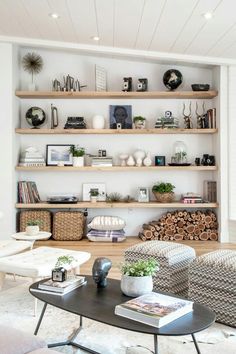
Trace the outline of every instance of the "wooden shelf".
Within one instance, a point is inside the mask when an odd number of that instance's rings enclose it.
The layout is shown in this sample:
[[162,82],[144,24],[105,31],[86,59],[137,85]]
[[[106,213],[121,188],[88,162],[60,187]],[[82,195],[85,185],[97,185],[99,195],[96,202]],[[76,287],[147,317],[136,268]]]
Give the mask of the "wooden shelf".
[[101,167],[86,166],[82,167],[64,166],[63,167],[53,166],[30,167],[24,166],[16,166],[16,170],[21,171],[45,171],[68,172],[92,172],[99,171],[116,172],[133,171],[131,172],[140,171],[167,171],[171,170],[184,171],[216,171],[218,166],[197,166],[193,165],[191,166],[149,166],[150,167],[143,166],[139,167],[133,166],[134,167],[124,166],[126,167],[121,166]]
[[143,203],[136,202],[126,203],[116,203],[98,202],[94,203],[88,202],[79,202],[76,204],[51,204],[45,202],[34,204],[25,204],[17,203],[15,208],[22,209],[72,209],[85,208],[98,209],[121,208],[159,208],[163,209],[168,208],[185,208],[183,209],[192,208],[198,209],[199,208],[217,208],[219,203],[205,203],[189,204],[185,204],[180,202],[166,203],[159,203],[155,202]]
[[137,92],[103,92],[91,91],[69,92],[43,91],[16,91],[15,93],[17,97],[27,99],[53,99],[107,99],[111,98],[116,99],[212,99],[218,95],[218,91],[159,91]]
[[15,131],[18,134],[42,135],[50,134],[53,135],[62,135],[60,134],[70,135],[96,134],[120,135],[128,135],[132,134],[132,135],[155,134],[212,134],[217,133],[218,129],[185,129],[181,128],[175,129],[161,129],[157,128],[147,129],[123,129],[119,130],[115,129],[64,129],[60,128],[56,129],[38,129],[20,128],[16,128]]

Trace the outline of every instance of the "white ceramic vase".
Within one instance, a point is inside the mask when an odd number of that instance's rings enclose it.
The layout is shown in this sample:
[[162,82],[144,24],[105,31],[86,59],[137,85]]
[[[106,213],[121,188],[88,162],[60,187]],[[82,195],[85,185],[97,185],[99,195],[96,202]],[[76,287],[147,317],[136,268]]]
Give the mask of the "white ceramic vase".
[[126,166],[126,160],[128,159],[129,155],[125,154],[120,154],[119,157],[121,161],[121,166],[124,167]]
[[153,289],[153,283],[152,276],[134,277],[135,276],[122,275],[121,282],[121,289],[124,294],[131,297],[135,297],[143,295],[152,291]]
[[73,157],[73,166],[76,167],[83,167],[84,165],[84,156],[80,156],[78,157]]
[[126,161],[127,166],[134,166],[135,165],[135,161],[132,155],[131,154],[128,158],[127,163]]
[[[145,156],[145,152],[142,150],[136,150],[134,154],[133,154],[136,161],[136,166],[141,166],[144,158]],[[140,161],[141,159],[141,163]]]
[[39,226],[37,225],[33,226],[27,226],[25,231],[28,236],[34,236],[38,234],[39,232]]
[[90,199],[91,203],[96,203],[98,198],[97,196],[91,196]]
[[147,152],[146,156],[143,161],[144,166],[147,166],[148,167],[152,165],[152,162],[150,152]]
[[104,129],[105,125],[105,118],[101,115],[95,115],[92,120],[92,125],[93,129]]

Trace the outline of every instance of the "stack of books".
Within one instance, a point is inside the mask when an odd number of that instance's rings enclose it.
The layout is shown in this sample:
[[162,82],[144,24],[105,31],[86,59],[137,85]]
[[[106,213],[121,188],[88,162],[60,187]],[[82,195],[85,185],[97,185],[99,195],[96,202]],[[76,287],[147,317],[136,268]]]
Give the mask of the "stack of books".
[[161,118],[157,118],[155,125],[155,128],[168,128],[172,129],[179,128],[179,122],[178,118],[172,117],[167,118],[163,117],[159,117]]
[[87,282],[84,276],[79,276],[75,275],[77,276],[69,276],[66,281],[62,282],[56,282],[51,279],[49,279],[43,280],[38,283],[38,288],[36,289],[30,289],[34,292],[37,292],[55,295],[58,296],[62,296],[81,286],[86,284]]
[[45,160],[43,156],[36,148],[30,147],[26,149],[22,152],[20,156],[19,166],[25,166],[30,167],[34,166],[35,167],[44,166],[46,165]]
[[18,202],[21,203],[27,204],[32,203],[38,203],[41,201],[37,188],[36,183],[32,181],[19,181],[18,184]]
[[93,156],[91,160],[91,166],[95,167],[98,166],[102,166],[106,167],[113,166],[113,162],[112,157],[103,157]]
[[203,196],[204,194],[204,199],[206,202],[215,203],[217,202],[217,182],[215,181],[204,181],[204,188],[203,186],[204,191]]
[[115,307],[115,314],[121,316],[155,327],[159,328],[193,311],[193,302],[182,299],[153,292],[152,292],[128,301]]
[[212,108],[212,109],[207,110],[207,117],[205,125],[205,128],[216,128],[216,108]]
[[203,199],[201,195],[200,194],[192,193],[187,193],[183,195],[182,196],[181,202],[184,203],[188,204],[203,203]]

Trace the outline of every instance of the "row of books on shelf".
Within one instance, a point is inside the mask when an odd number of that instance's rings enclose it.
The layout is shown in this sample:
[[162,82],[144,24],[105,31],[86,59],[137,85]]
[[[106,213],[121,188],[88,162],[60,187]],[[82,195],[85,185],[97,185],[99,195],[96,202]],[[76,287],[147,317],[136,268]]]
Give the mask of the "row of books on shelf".
[[19,203],[25,203],[23,204],[34,203],[38,203],[41,201],[40,198],[37,188],[36,183],[32,181],[19,181],[18,184],[18,199]]

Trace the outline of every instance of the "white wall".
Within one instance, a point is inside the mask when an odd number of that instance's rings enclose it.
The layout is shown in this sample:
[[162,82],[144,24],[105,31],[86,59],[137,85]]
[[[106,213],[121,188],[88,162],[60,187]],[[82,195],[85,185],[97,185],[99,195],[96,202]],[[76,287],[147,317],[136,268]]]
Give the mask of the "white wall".
[[[122,172],[66,173],[42,172],[18,173],[18,179],[31,180],[36,181],[42,200],[50,193],[75,193],[82,198],[82,184],[86,182],[106,182],[107,193],[119,192],[124,195],[129,194],[136,197],[137,188],[143,186],[151,188],[154,182],[161,180],[171,182],[175,185],[177,197],[183,192],[197,192],[202,193],[203,181],[213,178],[213,174],[209,172],[163,171],[158,173],[154,172],[132,172],[126,173]],[[105,67],[108,74],[108,89],[120,91],[123,77],[130,76],[134,78],[147,77],[149,81],[149,90],[165,90],[162,80],[164,72],[173,66],[145,62],[121,60],[120,59],[84,56],[72,53],[49,51],[40,49],[36,51],[43,56],[44,64],[44,70],[38,75],[36,82],[39,90],[51,90],[51,81],[55,78],[62,79],[63,75],[69,74],[78,77],[82,84],[88,84],[87,90],[94,90],[94,70],[95,64]],[[113,156],[116,164],[119,164],[119,154],[123,152],[133,153],[137,149],[142,149],[151,152],[152,157],[165,154],[169,163],[173,144],[177,140],[182,140],[188,145],[189,158],[192,163],[197,155],[201,157],[203,153],[214,153],[212,136],[194,135],[180,135],[158,136],[151,135],[137,136],[104,136],[100,135],[82,136],[28,136],[22,135],[20,139],[22,148],[32,145],[37,146],[45,154],[45,144],[59,144],[74,143],[85,147],[87,153],[96,153],[98,149],[106,149],[109,155]],[[57,106],[59,112],[60,126],[63,127],[67,117],[73,115],[80,115],[84,116],[89,127],[91,123],[92,116],[96,114],[103,114],[106,118],[108,128],[109,124],[109,104],[132,104],[133,115],[142,115],[148,118],[148,127],[153,127],[157,117],[163,114],[165,110],[171,110],[175,116],[179,117],[183,127],[182,112],[183,100],[110,100],[106,99],[96,100],[19,100],[21,113],[21,126],[26,128],[27,124],[24,118],[26,110],[31,106],[36,105],[44,109],[48,116],[46,127],[50,127],[50,104],[52,103]],[[160,216],[167,210],[151,209],[115,209],[113,210],[89,210],[89,216],[101,214],[119,215],[127,221],[127,235],[137,235],[142,224]],[[212,83],[212,71],[208,68],[174,66],[182,72],[184,78],[184,82],[180,90],[190,90],[191,83]],[[26,89],[30,79],[29,75],[21,70],[21,89]],[[195,100],[192,100],[192,114],[195,126]],[[24,47],[21,51],[21,57],[32,49]],[[212,107],[212,100],[206,100],[206,108]],[[189,100],[184,101],[188,104]]]

